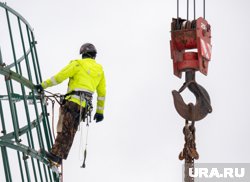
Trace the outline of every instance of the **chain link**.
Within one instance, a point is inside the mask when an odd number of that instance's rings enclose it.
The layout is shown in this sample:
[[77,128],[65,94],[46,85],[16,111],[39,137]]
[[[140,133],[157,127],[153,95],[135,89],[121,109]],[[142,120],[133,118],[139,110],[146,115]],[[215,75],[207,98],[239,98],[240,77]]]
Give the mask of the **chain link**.
[[185,142],[184,147],[182,151],[179,155],[179,159],[182,160],[184,160],[185,158],[184,175],[185,175],[184,180],[186,182],[194,182],[194,178],[192,177],[190,177],[189,172],[190,168],[192,171],[192,175],[194,172],[194,159],[196,159],[196,161],[199,157],[199,155],[196,149],[195,136],[195,122],[193,121],[189,122],[191,121],[186,120],[186,123],[183,129],[183,131],[185,138]]

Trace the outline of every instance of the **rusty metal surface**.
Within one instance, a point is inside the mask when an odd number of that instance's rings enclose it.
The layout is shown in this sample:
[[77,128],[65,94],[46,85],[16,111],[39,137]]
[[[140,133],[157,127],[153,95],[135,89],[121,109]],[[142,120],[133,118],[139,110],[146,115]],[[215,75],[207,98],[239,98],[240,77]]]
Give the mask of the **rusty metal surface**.
[[[185,138],[185,143],[182,151],[180,152],[179,157],[180,160],[185,160],[184,167],[184,182],[194,182],[194,178],[190,176],[190,168],[192,173],[194,173],[194,160],[199,160],[199,155],[196,148],[195,137],[195,122],[200,120],[206,117],[208,113],[211,113],[212,111],[211,103],[209,95],[205,88],[200,85],[196,82],[195,77],[196,69],[186,69],[185,72],[185,82],[182,87],[178,91],[174,90],[172,91],[174,102],[175,107],[179,115],[185,119],[185,125],[183,129],[183,133]],[[186,104],[182,98],[181,94],[187,87],[194,95],[196,99],[195,104],[191,103]]]
[[185,158],[184,171],[184,181],[187,182],[194,182],[194,178],[189,176],[189,169],[192,169],[192,174],[194,171],[194,160],[198,160],[199,159],[199,155],[196,148],[195,137],[195,122],[190,122],[186,120],[186,123],[183,129],[183,133],[185,137],[185,142],[183,150],[180,152],[179,157],[180,160],[184,160]]
[[[176,110],[180,116],[189,121],[198,121],[206,117],[208,113],[212,113],[212,108],[210,98],[208,92],[200,85],[195,81],[194,71],[188,71],[186,75],[186,81],[183,86],[178,90],[180,91],[173,90],[172,93]],[[192,103],[186,104],[183,99],[181,95],[181,92],[187,88],[195,95],[196,99],[196,103],[194,104]]]
[[[192,68],[198,70],[206,76],[208,72],[208,65],[211,58],[212,45],[211,44],[211,27],[208,23],[204,18],[201,17],[196,20],[189,21],[184,19],[179,19],[181,18],[175,19],[173,18],[171,26],[171,39],[170,43],[171,51],[171,57],[173,61],[174,69],[174,74],[180,78],[181,78],[183,72],[188,68]],[[187,59],[184,59],[184,54],[190,50],[193,49],[197,54],[197,58],[192,60],[188,62]]]
[[[171,58],[173,61],[173,69],[174,75],[180,78],[182,77],[182,73],[185,73],[185,82],[179,90],[173,90],[172,92],[174,103],[176,110],[181,117],[185,119],[186,123],[183,129],[183,133],[185,137],[185,142],[183,150],[179,153],[179,160],[185,160],[184,169],[184,182],[194,182],[194,178],[189,176],[189,172],[194,173],[194,160],[199,160],[199,155],[196,149],[195,136],[195,122],[204,119],[208,114],[212,112],[212,108],[209,95],[205,88],[198,84],[195,79],[196,70],[207,76],[208,71],[208,65],[211,59],[211,53],[212,49],[211,40],[211,28],[205,18],[205,0],[204,3],[204,16],[196,19],[196,6],[194,0],[194,20],[189,21],[189,1],[187,1],[187,18],[183,19],[179,17],[179,1],[177,1],[177,18],[172,18],[171,29],[171,38],[170,42]],[[195,103],[185,103],[181,94],[187,87],[194,95],[196,100]]]
[[[180,160],[185,160],[184,173],[184,182],[194,182],[194,178],[189,176],[189,171],[190,169],[194,170],[194,160],[199,160],[199,155],[196,148],[195,137],[195,122],[200,120],[206,117],[208,113],[211,113],[212,111],[211,103],[209,95],[205,88],[198,84],[195,79],[195,69],[188,69],[185,73],[186,78],[185,82],[182,87],[178,91],[174,90],[172,91],[174,102],[175,107],[179,115],[183,117],[186,121],[185,125],[183,129],[183,133],[185,137],[185,142],[183,150],[180,152],[179,157]],[[195,96],[196,100],[195,104],[191,103],[186,104],[182,98],[181,94],[187,87]]]

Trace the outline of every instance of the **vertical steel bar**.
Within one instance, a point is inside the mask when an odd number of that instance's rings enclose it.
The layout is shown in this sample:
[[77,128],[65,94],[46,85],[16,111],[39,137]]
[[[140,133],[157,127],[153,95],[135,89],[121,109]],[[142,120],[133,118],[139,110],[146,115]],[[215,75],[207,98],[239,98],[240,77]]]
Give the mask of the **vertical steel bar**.
[[11,172],[10,170],[8,156],[6,147],[2,146],[1,149],[3,161],[5,174],[6,180],[6,182],[12,182]]
[[[6,80],[6,84],[8,95],[10,106],[11,113],[12,117],[13,126],[15,134],[15,138],[16,142],[20,142],[19,137],[19,125],[17,116],[17,112],[15,103],[13,102],[11,97],[11,93],[13,93],[13,88],[11,80]],[[9,14],[6,8],[6,14],[9,31],[11,43],[13,55],[14,60],[15,64],[16,71],[18,74],[18,69],[16,60],[16,56],[14,43],[11,26],[10,21]],[[22,179],[24,179],[23,176],[23,171],[20,159],[20,154],[17,150],[17,153],[19,161],[19,167]]]
[[[24,179],[23,172],[23,170],[21,162],[20,152],[18,150],[17,153],[19,162],[19,166],[22,179]],[[17,123],[18,124],[19,123],[18,118],[16,105],[13,101],[13,107],[15,112],[14,113]],[[13,87],[12,80],[9,80],[10,88],[11,93],[14,93]],[[17,141],[20,142],[21,142],[21,140]],[[20,65],[19,66],[20,68]],[[12,101],[12,98],[11,99]],[[18,127],[19,129],[19,126]]]
[[[2,129],[1,134],[2,132],[4,136],[6,133],[6,128],[5,124],[3,111],[1,99],[0,101],[0,116],[2,127]],[[0,67],[3,63],[2,55],[1,50],[1,46],[0,48]]]
[[3,111],[2,107],[2,103],[0,99],[0,117],[1,121],[2,129],[1,133],[4,135],[6,135],[6,128],[5,124]]
[[39,119],[38,109],[36,104],[36,100],[34,95],[34,91],[32,91],[33,98],[32,99],[32,100],[34,104],[35,112],[37,121],[36,125],[37,123],[36,131],[37,129],[37,135],[39,143],[40,148],[44,148],[44,143],[42,138],[42,134],[39,120],[40,118]]
[[[34,144],[31,128],[30,122],[30,117],[29,113],[27,100],[24,86],[23,85],[22,83],[21,85],[22,94],[23,98],[24,104],[26,114],[26,118],[28,123],[29,132],[27,134],[27,138],[29,146],[33,148],[34,150]],[[34,161],[32,157],[32,165],[34,173],[34,176],[37,181],[35,166],[34,165]],[[20,63],[19,65],[20,75],[22,75],[22,71]],[[26,174],[29,174],[27,170],[29,169],[27,167],[26,169]],[[31,175],[27,175],[28,178]],[[38,165],[40,165],[39,163],[38,161]],[[26,162],[25,160],[24,163],[26,163]],[[24,164],[26,165],[28,164]]]
[[[43,139],[40,125],[40,122],[37,122],[37,133],[39,141],[40,148],[44,148],[44,143],[42,137]],[[32,89],[32,99],[34,106],[37,119],[38,121],[39,119],[38,109],[37,105],[34,91]],[[31,81],[32,79],[32,75],[31,75],[29,62],[26,61],[26,65],[28,72],[28,76]],[[29,39],[29,41],[31,52],[32,54],[32,48],[30,38]],[[29,32],[29,29],[27,29],[27,32]],[[29,33],[28,36],[29,37]]]
[[[26,97],[22,97],[24,98],[24,102],[26,114],[28,123],[29,131],[27,134],[29,145],[30,146],[33,148],[34,148],[34,144],[33,137],[31,129],[30,121],[31,123],[29,112],[27,101]],[[40,179],[41,182],[43,182],[43,177],[40,164],[39,160],[37,158],[36,162],[37,161],[38,170]],[[33,170],[35,181],[37,181],[37,177],[36,170],[34,163],[34,159],[33,158],[31,159],[32,161]],[[39,129],[37,128],[36,127],[38,138],[38,142],[41,147],[42,144],[40,143],[42,143],[40,135],[38,133],[39,133]],[[22,90],[23,95],[26,95],[25,90],[23,87]],[[27,59],[27,57],[24,52],[24,54],[26,58],[24,59]],[[37,123],[39,123],[38,121]]]
[[17,151],[18,161],[20,171],[21,177],[23,182],[24,180],[23,170],[22,166],[21,161],[20,153],[21,152]]
[[37,67],[39,78],[39,83],[42,82],[42,78],[41,71],[39,63],[37,54],[36,43],[33,32],[31,30],[31,35],[32,41],[34,44],[34,49],[35,59]]
[[30,182],[31,182],[30,173],[29,174],[29,169],[27,161],[27,157],[23,152],[23,159],[26,173],[27,181]]
[[15,113],[14,104],[12,100],[11,93],[12,95],[11,89],[10,80],[6,80],[6,86],[8,95],[8,99],[10,107],[11,114],[14,131],[15,139],[16,142],[20,142],[19,135],[19,129],[17,125],[17,121]]
[[205,0],[203,2],[203,17],[205,20],[205,11],[206,5],[205,4]]
[[1,45],[0,48],[0,65],[4,64],[3,63],[2,54],[1,49]]
[[177,20],[179,17],[179,0],[177,0]]
[[[24,86],[21,84],[22,95],[24,99],[23,99],[25,111],[26,113],[27,122],[29,130],[29,132],[27,134],[28,141],[29,145],[33,150],[34,148],[34,144],[33,137],[31,129],[31,126],[30,121],[31,123],[30,116],[28,106],[25,90]],[[21,24],[20,19],[21,18],[17,17],[18,18],[18,22],[19,28],[21,39],[23,50],[24,57],[26,61],[27,62],[28,62],[28,58],[26,54],[26,50],[24,40]],[[32,159],[32,164],[34,176],[36,181],[37,181],[36,169],[35,167],[33,157]],[[20,72],[22,72],[21,66],[20,68]]]
[[179,0],[177,0],[177,16],[176,29],[177,31],[179,28]]
[[[28,30],[28,26],[27,28],[27,32],[29,40],[31,53],[32,57],[32,60],[35,73],[37,83],[41,83],[42,79],[40,68],[37,55],[36,45],[36,41],[35,41],[33,32]],[[43,118],[43,120],[45,136],[46,137],[47,145],[48,149],[50,149],[52,144],[52,134],[51,134],[48,116],[48,115],[44,113],[48,113],[47,112],[46,106],[43,105],[44,101],[45,100],[41,99],[41,106],[44,120]],[[48,172],[48,176],[47,173],[46,172],[44,173],[46,178],[47,179],[49,175],[50,182],[51,181],[52,181],[51,171],[49,167],[47,167]],[[58,178],[54,176],[54,179],[56,179]],[[31,38],[30,37],[30,32],[31,34]],[[32,41],[31,39],[32,38]],[[45,168],[44,169],[45,171]]]
[[189,19],[189,0],[187,0],[187,22]]
[[[40,141],[40,148],[44,148],[43,136],[42,135],[40,124],[40,122],[37,122],[37,131],[38,137]],[[36,100],[33,89],[32,92],[32,98],[34,105],[36,115],[37,119],[39,119],[37,103],[36,104]],[[33,56],[33,46],[35,45],[32,45],[31,41],[28,27],[25,29],[27,29],[27,33],[29,41],[30,48],[32,57],[32,59],[34,59]],[[46,168],[44,164],[43,163],[43,168],[46,181],[48,181],[48,178]],[[26,62],[27,69],[30,70],[29,62]],[[42,115],[43,115],[42,119],[44,120],[45,116],[45,114],[43,110],[42,111]],[[38,81],[37,73],[36,75],[35,73],[36,79]],[[31,77],[31,73],[29,73],[29,77]]]
[[[38,110],[35,97],[34,95],[34,91],[32,91],[32,94],[33,98],[32,98],[34,105],[36,115],[37,121],[36,125],[37,124],[36,130],[37,128],[37,134],[40,147],[40,148],[44,148],[44,143],[42,139],[42,134],[40,125],[39,118]],[[48,181],[46,176],[47,176],[45,168],[45,166],[43,163],[44,174],[45,172],[46,181]]]
[[[39,144],[40,148],[44,148],[43,136],[42,135],[39,119],[38,108],[36,102],[36,100],[35,95],[33,89],[32,91],[32,98],[35,110],[37,121],[37,126],[36,128],[38,139]],[[30,70],[29,62],[26,58],[25,62],[26,60],[26,66],[28,74],[29,79],[32,80],[32,76]],[[38,167],[41,181],[43,181],[42,176],[41,168],[38,160],[37,159],[38,165]],[[45,172],[45,178],[47,182],[48,180],[46,172],[45,167],[45,166],[43,163],[44,174]],[[32,51],[32,48],[30,38],[29,39],[30,48]],[[27,30],[28,33],[29,31],[29,29],[27,25],[26,24]],[[28,36],[29,38],[29,35]]]
[[[18,113],[17,115],[18,111],[17,113],[16,103],[14,101],[13,103],[14,113],[16,120],[16,124],[18,128],[18,131],[20,127],[19,126]],[[12,80],[9,80],[10,85],[11,93],[14,93],[14,88],[13,87]],[[12,95],[11,98],[12,100]]]
[[[12,48],[14,60],[15,64],[16,72],[19,73],[21,68],[20,69],[20,65],[19,63],[17,67],[16,57],[15,48],[15,47],[13,38],[12,33],[10,21],[8,11],[6,10],[7,19],[9,30],[11,41]],[[19,125],[17,111],[16,105],[13,101],[12,104],[11,103],[13,109],[11,109],[15,112],[12,112],[12,116],[13,114],[16,122],[15,123],[14,128],[18,128],[19,131]],[[20,155],[20,154],[17,150],[17,153],[19,161],[19,166],[22,179],[24,180],[23,171],[23,169],[21,164]],[[8,94],[9,92],[9,88],[10,89],[12,94],[14,92],[13,89],[12,81],[10,80],[9,80],[10,88],[9,87],[8,89]],[[28,180],[29,179],[29,175],[27,175]],[[27,174],[27,168],[25,168]],[[20,83],[22,87],[24,86]],[[13,98],[9,99],[12,100],[12,99]],[[19,65],[19,70],[18,68]],[[18,142],[20,142],[19,140]]]
[[[34,158],[31,158],[33,172],[35,180],[35,182],[37,182],[37,178],[36,169],[34,161]],[[29,133],[31,132],[29,131],[26,133],[28,141],[28,146],[32,148],[33,150],[34,148],[34,146],[31,141]]]
[[[35,58],[34,55],[34,50],[35,42],[32,41],[30,37],[30,33],[31,31],[26,24],[26,31],[29,43],[30,51],[31,51],[31,55],[32,63],[33,63]],[[36,82],[37,84],[41,82],[40,81],[36,70],[36,67],[33,65],[35,76]],[[27,66],[30,68],[30,64],[28,62]],[[31,74],[30,75],[31,77]]]
[[47,170],[46,172],[46,167],[47,166],[43,165],[43,168],[46,181],[48,181]]
[[[47,113],[46,106],[44,106],[44,100],[42,97],[41,101],[41,105],[43,117],[43,125],[45,136],[46,141],[48,149],[50,149],[52,144],[52,135],[50,131],[48,119]],[[32,62],[34,67],[36,79],[39,84],[40,82],[39,75],[39,71],[40,72],[35,60],[36,60],[36,58],[35,43],[34,45],[35,40],[33,39],[31,40],[30,34],[28,29],[27,28],[27,32],[30,44],[30,48],[32,57]],[[33,44],[30,43],[33,42]],[[33,47],[34,49],[34,50],[32,49]],[[31,34],[32,36],[32,31]],[[32,38],[34,38],[33,36]]]
[[[36,47],[36,42],[34,36],[33,31],[28,31],[28,25],[27,27],[27,32],[30,44],[31,44],[30,47],[32,58],[33,65],[37,82],[37,83],[41,83],[42,79],[40,67],[38,60],[37,52]],[[44,120],[43,118],[43,121],[44,131],[47,143],[48,150],[49,149],[50,149],[53,143],[51,131],[48,117],[47,113],[47,109],[45,105],[42,103],[44,103],[44,99],[41,100],[41,106]],[[33,48],[35,49],[33,51],[32,47]],[[30,36],[31,33],[31,38]],[[33,47],[32,46],[33,44]]]
[[[10,81],[6,80],[6,84],[8,95],[10,106],[11,113],[12,117],[12,121],[14,129],[15,137],[16,142],[19,142],[19,133],[18,133],[19,131],[18,124],[17,120],[15,116],[16,113],[14,113],[15,111],[14,107],[14,103],[12,102],[10,88],[9,82]],[[9,14],[6,8],[6,14],[7,20],[9,31],[11,43],[13,54],[14,62],[16,63],[16,56],[15,51],[13,38],[12,33],[11,27],[10,23]],[[16,65],[15,63],[16,72],[18,72],[17,63]]]
[[39,172],[40,181],[43,182],[43,179],[41,167],[39,160],[37,159],[38,170]]
[[[6,135],[6,128],[4,120],[4,116],[3,112],[2,103],[0,99],[0,117],[1,121],[2,129],[1,133],[4,135]],[[0,67],[3,63],[1,50],[1,46],[0,48]]]
[[[4,120],[4,116],[2,106],[1,99],[0,101],[0,116],[2,127],[2,129],[1,134],[2,132],[4,136],[6,133],[6,128]],[[1,50],[1,46],[0,48],[0,67],[3,63]]]
[[[2,126],[2,130],[1,133],[3,133],[4,136],[6,133],[6,128],[5,124],[3,111],[1,99],[0,101],[0,117]],[[0,67],[3,63],[1,50],[1,46],[0,48]]]
[[[46,138],[47,145],[48,149],[50,149],[53,143],[52,139],[51,128],[49,122],[48,115],[44,113],[48,113],[46,106],[45,107],[42,103],[41,105],[44,117],[43,123],[45,136]],[[44,99],[42,99],[42,100],[44,104]]]
[[196,18],[196,0],[194,0],[194,21]]
[[[6,147],[2,146],[1,149],[3,161],[4,169],[6,180],[8,182],[12,182],[11,174],[9,166],[9,162],[7,152]],[[6,130],[5,122],[4,117],[2,103],[0,100],[0,113],[1,119],[2,129],[2,133],[5,135],[7,131]],[[0,65],[4,64],[3,63],[2,55],[1,50],[1,46],[0,49]]]
[[14,42],[13,38],[11,25],[10,22],[9,14],[7,8],[6,10],[6,15],[8,26],[10,37],[11,44],[12,48],[13,56],[14,59],[16,72],[18,72],[17,63],[16,65],[17,61],[16,63],[17,58],[16,60],[16,55],[15,51]]

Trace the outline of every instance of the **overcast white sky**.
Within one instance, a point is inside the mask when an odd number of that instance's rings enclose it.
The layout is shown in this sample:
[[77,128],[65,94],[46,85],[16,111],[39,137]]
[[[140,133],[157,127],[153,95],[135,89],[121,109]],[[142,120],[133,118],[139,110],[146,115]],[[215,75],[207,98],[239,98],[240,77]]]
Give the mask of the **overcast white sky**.
[[[182,162],[178,160],[178,154],[183,149],[184,140],[182,129],[185,121],[175,112],[171,91],[175,89],[179,89],[184,81],[173,75],[169,44],[170,36],[170,25],[172,17],[176,17],[176,0],[103,0],[71,0],[37,1],[27,0],[17,1],[7,0],[8,5],[24,16],[34,29],[35,36],[38,42],[37,46],[39,59],[43,77],[45,79],[55,74],[71,60],[79,58],[78,52],[82,43],[91,42],[96,45],[98,50],[97,61],[102,64],[105,70],[107,82],[107,95],[105,113],[105,120],[101,123],[91,125],[89,137],[87,164],[87,169],[80,169],[79,150],[80,132],[77,133],[73,146],[68,158],[64,163],[64,181],[109,182],[177,182],[181,181]],[[250,124],[250,114],[249,110],[250,94],[250,62],[248,57],[249,47],[249,32],[250,2],[246,0],[236,1],[218,0],[208,0],[206,6],[206,17],[212,28],[212,41],[213,49],[208,76],[197,73],[197,80],[209,92],[214,112],[196,124],[196,134],[197,148],[200,155],[199,163],[240,162],[250,162],[249,132]],[[59,86],[49,89],[51,91],[64,93],[67,86],[66,82]],[[184,19],[186,15],[186,0],[181,2],[181,14]],[[200,0],[197,4],[197,16],[202,14]],[[3,171],[0,171],[0,182],[4,179]]]

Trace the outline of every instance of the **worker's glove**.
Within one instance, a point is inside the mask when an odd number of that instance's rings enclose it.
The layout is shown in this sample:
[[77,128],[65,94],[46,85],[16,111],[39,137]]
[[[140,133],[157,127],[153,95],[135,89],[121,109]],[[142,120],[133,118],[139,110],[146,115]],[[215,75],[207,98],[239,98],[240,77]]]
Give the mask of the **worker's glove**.
[[41,84],[37,84],[39,85],[35,85],[35,88],[38,93],[43,93],[44,90]]
[[103,120],[104,118],[103,114],[97,113],[94,115],[94,120],[96,120],[96,124],[97,123]]

